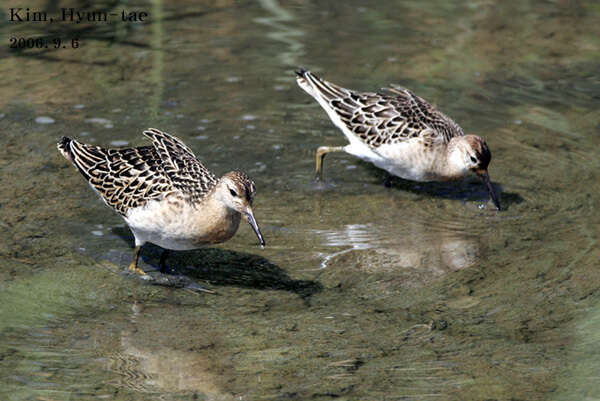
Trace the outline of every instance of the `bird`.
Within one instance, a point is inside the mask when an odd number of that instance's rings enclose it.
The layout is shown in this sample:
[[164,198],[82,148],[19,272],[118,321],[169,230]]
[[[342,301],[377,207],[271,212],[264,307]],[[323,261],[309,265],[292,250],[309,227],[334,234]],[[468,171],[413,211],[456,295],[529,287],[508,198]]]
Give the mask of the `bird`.
[[335,125],[342,131],[349,142],[347,146],[320,146],[316,152],[316,180],[323,180],[323,161],[326,154],[333,152],[345,152],[369,162],[393,175],[404,179],[421,182],[458,180],[473,173],[483,181],[496,208],[500,211],[500,204],[490,179],[488,169],[491,159],[491,153],[487,144],[480,136],[466,135],[461,127],[431,104],[407,89],[395,84],[383,89],[383,93],[360,92],[344,88],[327,81],[304,69],[298,69],[296,79],[298,85],[318,102]]
[[168,250],[189,250],[224,242],[232,238],[238,229],[241,218],[249,222],[263,249],[266,243],[254,215],[253,208],[256,186],[252,179],[243,172],[234,170],[218,178],[206,168],[180,139],[158,129],[150,128],[142,133],[151,140],[152,146],[110,149],[79,142],[64,135],[56,145],[61,154],[75,166],[107,206],[123,217],[135,239],[135,255],[128,269],[143,275],[147,273],[137,265],[143,244],[150,242],[163,248],[160,260],[160,271],[165,274],[171,271],[165,266]]

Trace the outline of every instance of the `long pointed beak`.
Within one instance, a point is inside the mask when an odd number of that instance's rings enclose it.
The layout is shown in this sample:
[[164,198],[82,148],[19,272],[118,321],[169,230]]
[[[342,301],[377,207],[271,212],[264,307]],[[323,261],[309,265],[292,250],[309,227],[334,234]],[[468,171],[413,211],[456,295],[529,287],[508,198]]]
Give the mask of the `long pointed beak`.
[[246,211],[242,214],[243,218],[248,222],[256,234],[260,242],[261,248],[265,249],[264,248],[266,244],[262,235],[261,231],[255,218],[251,207],[247,207]]
[[490,195],[490,197],[497,209],[497,210],[501,210],[500,204],[493,187],[491,180],[487,171],[488,170],[480,170],[476,172],[476,173],[480,179],[484,182],[487,188]]

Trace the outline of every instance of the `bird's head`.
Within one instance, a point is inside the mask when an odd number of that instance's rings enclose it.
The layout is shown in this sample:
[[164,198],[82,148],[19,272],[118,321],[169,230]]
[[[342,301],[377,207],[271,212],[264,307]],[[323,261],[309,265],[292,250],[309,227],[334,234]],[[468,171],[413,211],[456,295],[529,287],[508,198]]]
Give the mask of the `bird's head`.
[[241,214],[242,218],[248,222],[256,234],[263,249],[265,244],[262,234],[253,212],[253,202],[256,191],[256,187],[251,178],[241,171],[231,171],[222,176],[219,180],[215,189],[217,198],[227,207],[232,210]]
[[474,135],[467,135],[453,138],[450,145],[450,149],[448,161],[456,176],[464,176],[471,172],[478,176],[485,184],[488,190],[491,199],[498,210],[500,210],[500,204],[493,187],[488,172],[488,167],[492,158],[491,153],[486,143],[481,137]]

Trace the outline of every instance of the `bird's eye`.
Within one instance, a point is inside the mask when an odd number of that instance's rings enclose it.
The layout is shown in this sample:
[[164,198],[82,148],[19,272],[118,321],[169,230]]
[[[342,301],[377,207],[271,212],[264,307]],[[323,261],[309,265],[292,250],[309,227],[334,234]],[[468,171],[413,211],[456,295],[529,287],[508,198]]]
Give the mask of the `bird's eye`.
[[471,156],[470,158],[471,162],[476,163],[477,163],[477,159],[475,157]]
[[231,189],[230,188],[230,192],[233,197],[237,197],[239,196],[237,192],[235,190]]

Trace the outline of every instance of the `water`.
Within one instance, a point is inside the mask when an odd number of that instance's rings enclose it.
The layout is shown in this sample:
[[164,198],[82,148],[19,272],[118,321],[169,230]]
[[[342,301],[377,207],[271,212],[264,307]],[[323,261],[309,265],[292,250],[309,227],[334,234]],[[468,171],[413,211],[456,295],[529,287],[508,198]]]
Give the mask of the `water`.
[[[255,2],[199,2],[115,4],[111,7],[149,11],[152,17],[147,24],[2,24],[3,36],[80,38],[78,49],[3,51],[0,72],[5,77],[0,104],[0,305],[0,398],[10,400],[158,400],[373,399],[380,400],[467,399],[594,400],[599,392],[598,314],[600,278],[598,241],[600,81],[597,77],[600,9],[595,2],[397,2],[380,5],[351,1],[310,4],[266,0]],[[55,149],[55,140],[66,134],[94,144],[147,144],[140,131],[148,127],[161,128],[182,138],[216,175],[240,168],[254,177],[258,190],[254,209],[269,246],[262,251],[247,224],[231,241],[214,248],[173,254],[168,262],[196,283],[216,291],[218,295],[154,286],[124,272],[133,255],[131,237],[121,218],[107,209]],[[326,185],[313,185],[314,151],[319,145],[344,145],[344,139],[315,102],[295,85],[293,70],[303,65],[341,85],[367,91],[393,83],[409,87],[458,121],[466,131],[484,136],[494,154],[489,173],[501,192],[502,213],[484,207],[488,193],[476,179],[457,184],[421,184],[396,180],[391,190],[383,187],[383,172],[346,154],[329,155],[325,163]],[[142,268],[157,267],[160,249],[150,246],[143,250]],[[56,7],[53,2],[27,4],[32,10]]]

